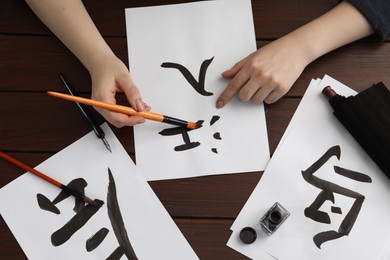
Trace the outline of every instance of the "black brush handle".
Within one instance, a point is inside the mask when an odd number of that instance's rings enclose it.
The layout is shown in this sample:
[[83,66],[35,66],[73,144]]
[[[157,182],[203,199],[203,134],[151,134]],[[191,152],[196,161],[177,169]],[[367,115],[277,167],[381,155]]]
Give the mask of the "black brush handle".
[[[81,104],[77,102],[75,102],[79,109],[87,120],[89,122],[98,138],[102,138],[106,137],[104,132],[100,127],[94,116],[92,114],[89,107],[83,104]],[[70,94],[73,96],[78,96],[76,91],[74,88],[62,73],[60,73],[60,77],[65,86]]]

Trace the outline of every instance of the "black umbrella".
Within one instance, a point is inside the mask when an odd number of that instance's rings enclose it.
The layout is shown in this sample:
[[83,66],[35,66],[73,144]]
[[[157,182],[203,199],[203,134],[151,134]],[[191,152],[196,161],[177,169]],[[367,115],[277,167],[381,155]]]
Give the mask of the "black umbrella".
[[330,104],[334,110],[334,114],[337,118],[351,134],[385,174],[390,178],[390,92],[381,81],[354,96],[345,97],[338,94],[329,86],[325,87],[322,92],[329,100]]

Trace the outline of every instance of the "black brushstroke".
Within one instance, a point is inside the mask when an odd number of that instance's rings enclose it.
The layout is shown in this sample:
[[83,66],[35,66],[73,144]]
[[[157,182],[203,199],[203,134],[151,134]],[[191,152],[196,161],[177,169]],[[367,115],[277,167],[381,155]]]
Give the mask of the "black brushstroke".
[[208,67],[211,63],[213,61],[214,57],[210,58],[212,59],[207,59],[202,62],[199,73],[198,81],[196,81],[196,80],[189,70],[182,65],[177,63],[167,62],[162,63],[160,67],[167,68],[173,68],[178,69],[193,88],[200,94],[204,96],[210,96],[214,94],[211,92],[207,92],[205,89],[205,82],[206,72]]
[[109,257],[106,258],[106,260],[120,260],[122,256],[123,256],[125,252],[123,248],[120,246],[118,247],[111,253]]
[[[339,161],[341,153],[341,150],[339,146],[333,146],[325,152],[325,154],[315,162],[306,170],[301,172],[303,177],[308,183],[322,190],[314,201],[304,212],[305,216],[321,223],[330,223],[330,219],[328,214],[319,210],[323,203],[328,200],[334,203],[334,193],[335,193],[356,199],[350,210],[340,225],[338,231],[328,231],[322,232],[314,236],[313,241],[319,249],[323,243],[332,240],[345,236],[349,234],[357,218],[365,198],[362,194],[359,193],[333,183],[314,176],[314,173],[324,165],[331,157],[335,156]],[[347,177],[357,181],[367,182],[371,182],[371,178],[365,174],[352,171],[336,166],[334,168],[337,173],[345,177]]]
[[342,214],[342,211],[340,207],[338,207],[332,206],[331,209],[332,212],[338,214]]
[[219,132],[217,132],[213,134],[214,139],[221,140],[222,140],[221,136]]
[[[78,178],[69,182],[66,186],[72,189],[81,193],[82,194],[84,194],[84,190],[87,185],[88,185],[84,178]],[[67,192],[62,190],[58,196],[53,200],[53,203],[56,204],[69,197],[70,197],[70,194]],[[75,205],[73,209],[74,212],[76,212],[80,211],[83,207],[85,203],[80,199],[79,198],[75,198]]]
[[337,239],[346,235],[344,232],[339,232],[331,230],[329,231],[321,232],[313,237],[313,240],[316,246],[320,249],[320,248],[323,243],[328,241]]
[[89,253],[90,252],[97,248],[105,238],[109,232],[109,231],[107,228],[103,227],[98,231],[91,237],[86,241],[86,249]]
[[129,240],[118,203],[116,189],[115,181],[112,175],[110,168],[108,168],[109,181],[107,197],[107,203],[108,215],[115,235],[121,248],[128,259],[132,260],[134,259],[138,259],[135,253]]
[[[44,210],[49,211],[56,214],[60,214],[59,210],[55,205],[64,200],[70,197],[69,193],[63,190],[61,190],[61,191],[52,202],[46,197],[45,196],[41,194],[37,194],[37,200],[40,208]],[[87,185],[87,182],[82,178],[78,178],[69,182],[67,186],[68,187],[82,194],[84,194],[84,190]],[[75,207],[74,205],[73,211],[77,213],[78,212],[83,208],[85,203],[80,199],[79,198],[75,198]]]
[[[193,130],[195,129],[189,129],[185,127],[175,127],[171,128],[165,129],[159,132],[160,135],[165,136],[171,136],[181,134],[184,142],[184,144],[176,146],[174,149],[176,151],[182,151],[191,149],[196,147],[200,145],[200,142],[191,142],[188,132]],[[200,122],[201,124],[205,121],[202,120],[197,121]]]
[[213,148],[210,150],[214,153],[218,154],[217,148]]
[[181,134],[185,132],[189,132],[196,129],[190,129],[186,127],[180,126],[181,127],[177,127],[169,128],[165,129],[159,132],[160,135],[165,136],[171,136]]
[[347,177],[354,180],[361,182],[372,183],[372,178],[367,175],[363,174],[359,172],[354,171],[343,168],[342,167],[334,166],[334,168],[335,172],[342,176]]
[[204,120],[198,120],[196,123],[197,128],[196,129],[202,128],[203,126]]
[[57,215],[60,214],[60,210],[56,207],[54,203],[50,201],[47,197],[43,195],[38,193],[37,195],[37,199],[39,207],[43,210],[44,210],[57,214]]
[[326,224],[330,224],[331,222],[329,215],[325,212],[319,210],[319,208],[323,205],[326,200],[328,200],[334,203],[334,197],[333,193],[324,190],[320,192],[320,193],[316,198],[312,204],[304,210],[304,214],[305,216],[314,220],[318,222]]
[[58,246],[61,245],[71,238],[71,236],[87,223],[90,218],[99,210],[104,203],[103,201],[97,199],[93,200],[99,205],[92,205],[88,204],[81,209],[76,215],[61,228],[52,234],[51,239],[51,241],[54,246]]
[[210,126],[211,126],[220,119],[220,116],[216,115],[214,115],[210,121]]

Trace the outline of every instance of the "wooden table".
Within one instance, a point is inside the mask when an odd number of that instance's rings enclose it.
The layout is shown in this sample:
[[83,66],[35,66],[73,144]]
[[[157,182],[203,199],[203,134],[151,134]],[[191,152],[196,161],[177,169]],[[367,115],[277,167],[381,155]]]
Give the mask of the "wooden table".
[[[33,166],[37,165],[88,133],[91,129],[75,106],[71,108],[67,102],[59,102],[45,94],[46,90],[64,91],[58,76],[59,72],[63,72],[83,95],[89,96],[91,83],[88,73],[82,65],[40,21],[32,12],[23,0],[0,0],[0,149]],[[263,172],[252,172],[239,174],[150,182],[151,186],[191,245],[201,259],[247,259],[225,245],[231,233],[229,228],[261,177]],[[266,114],[270,148],[272,154],[312,78],[322,78],[324,74],[328,74],[358,91],[365,89],[377,81],[382,81],[390,87],[390,42],[381,43],[369,38],[349,45],[330,53],[309,65],[287,95],[275,104],[266,107]],[[292,0],[252,0],[257,43],[260,47],[317,17],[337,4],[336,0],[313,1],[309,0],[296,1]],[[83,1],[100,31],[115,53],[128,65],[124,9],[128,7],[133,7],[188,2],[184,0],[123,0],[97,1],[88,0]],[[26,259],[26,257],[2,218],[0,224],[0,259]],[[25,172],[3,161],[0,161],[0,188]],[[132,128],[113,129],[131,157],[135,159],[134,145]],[[104,120],[98,114],[100,122]]]

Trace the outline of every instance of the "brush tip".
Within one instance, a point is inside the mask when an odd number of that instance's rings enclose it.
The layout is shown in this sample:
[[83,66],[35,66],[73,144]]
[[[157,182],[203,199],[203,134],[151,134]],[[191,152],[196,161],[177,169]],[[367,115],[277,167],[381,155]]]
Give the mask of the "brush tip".
[[93,200],[86,196],[84,196],[83,199],[84,202],[89,204],[93,206],[98,206],[100,207],[104,204],[102,203],[98,200]]
[[200,120],[196,122],[188,122],[187,127],[188,128],[192,129],[196,129],[202,127],[203,121],[204,120]]

